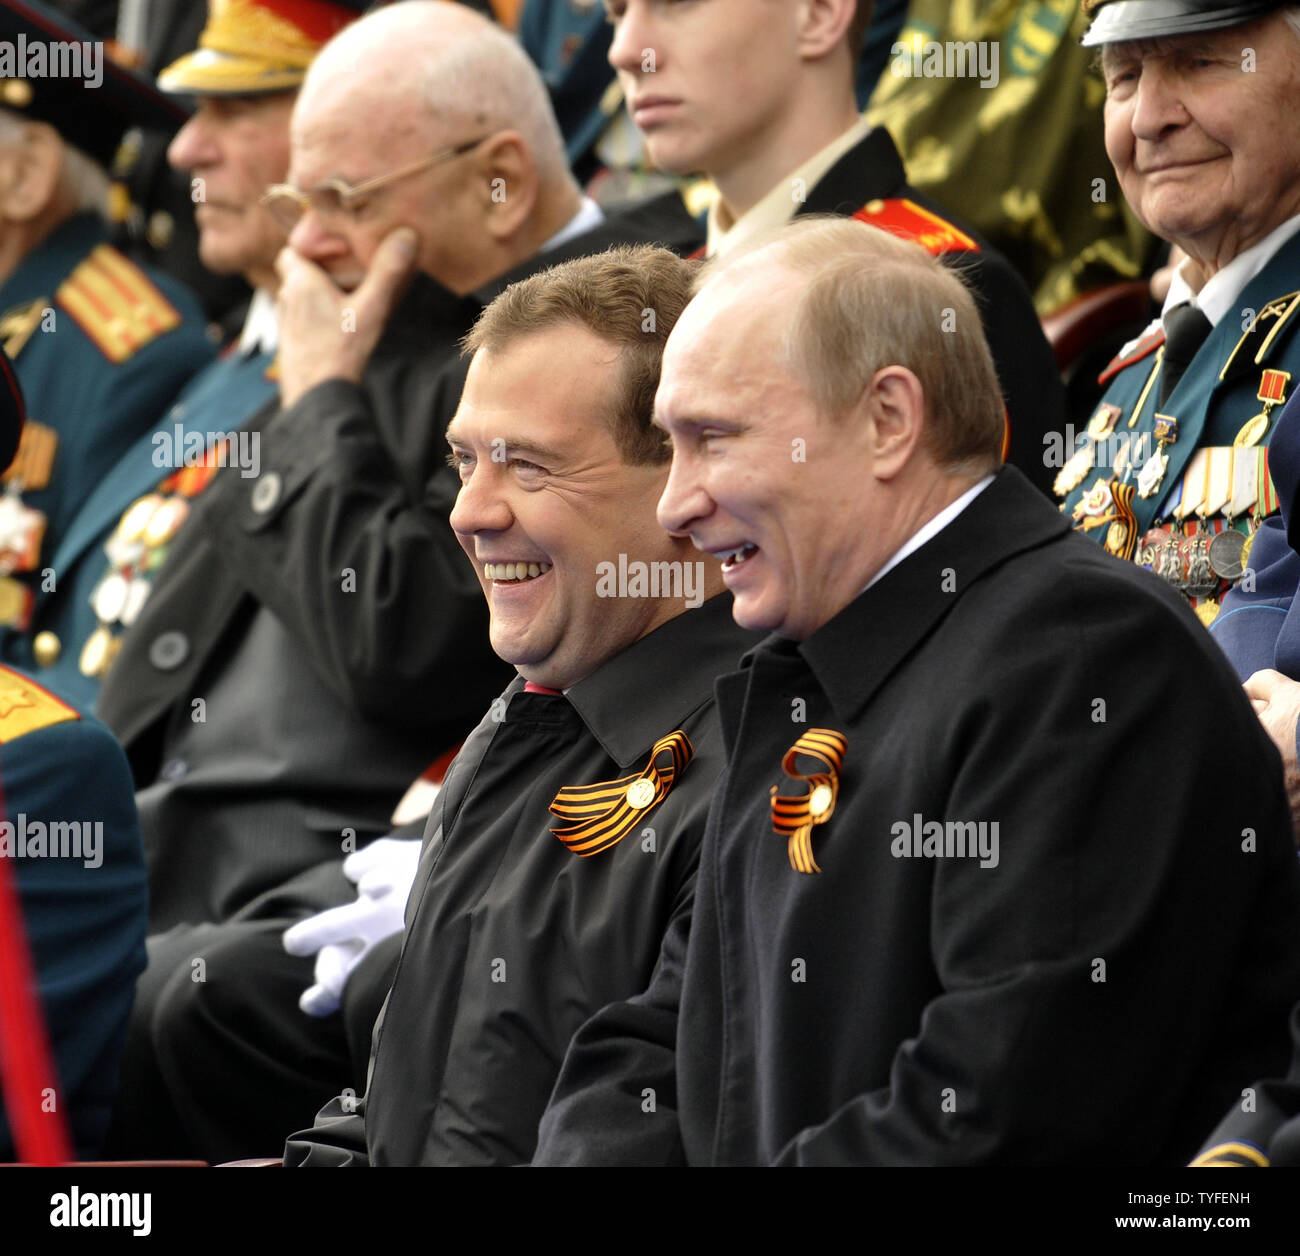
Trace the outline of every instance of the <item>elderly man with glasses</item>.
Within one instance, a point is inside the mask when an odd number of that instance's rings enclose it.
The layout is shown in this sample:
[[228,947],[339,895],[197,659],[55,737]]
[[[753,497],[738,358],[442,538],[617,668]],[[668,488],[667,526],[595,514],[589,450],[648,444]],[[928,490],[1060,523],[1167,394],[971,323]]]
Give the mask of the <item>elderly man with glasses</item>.
[[[540,77],[510,37],[463,6],[412,1],[363,17],[324,47],[303,81],[291,120],[288,179],[262,196],[290,236],[278,260],[278,405],[246,426],[258,464],[219,469],[175,541],[101,691],[100,712],[133,758],[151,877],[152,970],[135,1024],[144,1031],[142,1085],[123,1098],[121,1129],[136,1114],[132,1154],[232,1159],[277,1147],[330,1097],[365,1081],[349,1064],[348,1039],[363,1046],[386,984],[382,961],[373,984],[342,980],[376,936],[398,929],[418,841],[370,842],[390,832],[392,811],[406,787],[471,729],[509,675],[491,652],[477,576],[446,525],[458,482],[446,465],[442,431],[460,396],[459,341],[491,295],[522,274],[620,242],[659,240],[689,252],[698,236],[684,210],[656,204],[607,221],[573,183]],[[324,924],[287,956],[280,940],[287,926],[330,908]],[[361,898],[342,866],[350,854],[367,863]],[[376,926],[374,881],[387,887]]]

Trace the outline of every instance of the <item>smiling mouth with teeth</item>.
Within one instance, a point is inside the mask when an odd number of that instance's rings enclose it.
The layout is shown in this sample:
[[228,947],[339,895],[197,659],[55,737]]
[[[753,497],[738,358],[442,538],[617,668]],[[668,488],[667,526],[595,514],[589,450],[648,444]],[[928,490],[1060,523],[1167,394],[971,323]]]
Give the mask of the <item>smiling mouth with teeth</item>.
[[495,582],[523,582],[545,574],[551,570],[551,564],[543,563],[505,562],[507,563],[485,563],[483,569],[485,578]]
[[722,569],[726,571],[733,570],[751,557],[758,551],[758,547],[749,542],[741,547],[728,553],[721,553],[717,555],[722,561]]

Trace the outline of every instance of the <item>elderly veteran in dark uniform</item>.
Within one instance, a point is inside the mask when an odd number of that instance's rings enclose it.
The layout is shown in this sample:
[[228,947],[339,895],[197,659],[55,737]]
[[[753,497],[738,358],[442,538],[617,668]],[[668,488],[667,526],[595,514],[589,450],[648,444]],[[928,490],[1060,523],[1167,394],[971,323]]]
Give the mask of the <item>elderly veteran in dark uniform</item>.
[[903,163],[888,132],[859,116],[852,82],[857,55],[872,7],[856,0],[829,0],[812,6],[792,0],[737,0],[725,5],[662,5],[650,0],[607,0],[614,35],[609,54],[635,122],[658,169],[679,173],[704,171],[720,192],[709,213],[707,253],[716,256],[801,214],[832,213],[915,240],[972,279],[1007,408],[1006,458],[1046,492],[1053,478],[1044,465],[1045,438],[1065,423],[1065,393],[1025,284],[1002,255],[930,199],[909,186]]
[[[802,226],[715,271],[671,334],[654,411],[675,449],[659,521],[723,561],[738,623],[772,634],[716,686],[727,764],[705,832],[693,923],[672,931],[647,995],[602,1011],[576,1035],[539,1134],[541,1162],[742,1164],[1179,1163],[1194,1151],[1206,1126],[1260,1061],[1286,1059],[1285,1015],[1300,988],[1300,954],[1292,944],[1300,889],[1277,758],[1219,652],[1175,592],[1075,535],[1014,467],[997,468],[1001,417],[992,362],[971,299],[952,274],[910,244],[837,222]],[[1181,752],[1161,758],[1158,788],[1137,770],[1154,726],[1179,729]],[[956,332],[944,336],[934,312],[956,309]],[[657,1113],[641,1114],[635,1095],[656,1093]]]
[[1070,523],[1111,551],[1158,573],[1194,604],[1204,623],[1214,622],[1224,593],[1248,566],[1250,537],[1278,505],[1268,459],[1281,405],[1290,397],[1300,355],[1300,233],[1300,122],[1291,103],[1300,87],[1300,10],[1273,2],[1223,4],[1197,0],[1099,0],[1087,6],[1094,18],[1083,43],[1099,49],[1106,87],[1105,144],[1127,203],[1150,230],[1184,250],[1158,321],[1122,351],[1101,377],[1107,388],[1097,413],[1065,457],[1055,485]]
[[[292,1165],[510,1164],[531,1158],[536,1129],[569,1038],[590,1012],[647,986],[665,929],[689,921],[704,817],[722,761],[711,684],[755,639],[733,623],[716,563],[658,527],[653,512],[666,478],[669,450],[649,422],[663,343],[690,294],[694,269],[665,250],[621,250],[564,264],[509,288],[486,310],[467,343],[474,352],[462,401],[447,433],[462,485],[450,522],[475,565],[489,604],[493,648],[519,672],[453,762],[431,817],[396,979],[379,1022],[365,1103],[341,1096],[289,1142],[285,1161]],[[655,1095],[639,1094],[636,1103],[653,1112]]]
[[[109,1118],[135,980],[145,966],[146,874],[129,769],[120,747],[102,725],[80,713],[20,671],[0,665],[0,859],[11,862],[21,918],[55,1073],[54,1096],[34,1096],[42,1112],[55,1112],[68,1128],[74,1154],[85,1159],[98,1153]],[[10,363],[0,350],[0,467],[7,466],[18,447],[24,416],[23,398]],[[15,1157],[14,1121],[0,1094],[0,1161]],[[16,1020],[5,1020],[0,1034],[17,1032]]]
[[349,27],[321,50],[300,91],[291,126],[290,182],[267,192],[292,232],[279,264],[279,407],[242,429],[258,438],[259,473],[220,469],[176,538],[101,690],[99,714],[121,738],[134,765],[151,879],[151,955],[128,1046],[117,1155],[195,1154],[214,1161],[263,1152],[360,1076],[337,1025],[311,1020],[297,1002],[313,981],[313,960],[284,953],[280,934],[298,920],[357,898],[342,858],[389,831],[392,810],[411,781],[469,732],[509,673],[491,651],[479,582],[445,523],[457,490],[441,436],[463,383],[458,344],[492,291],[549,263],[628,240],[665,239],[692,248],[695,226],[680,207],[605,218],[574,185],[537,71],[510,37],[462,5],[412,2],[381,9]]
[[5,659],[28,668],[54,661],[62,650],[58,636],[37,629],[42,604],[57,591],[63,573],[54,561],[82,504],[134,439],[150,429],[190,377],[213,357],[198,304],[188,291],[161,273],[144,271],[108,244],[109,166],[125,131],[138,124],[173,130],[185,120],[185,111],[105,56],[102,44],[41,5],[6,0],[0,7],[0,38],[14,55],[0,61],[0,159],[6,172],[0,206],[0,342],[12,359],[30,411],[21,449],[7,472],[0,504],[0,638]]
[[253,290],[239,337],[192,379],[168,410],[85,492],[75,517],[48,561],[55,579],[36,605],[30,634],[37,646],[34,659],[21,655],[44,683],[86,709],[93,709],[102,678],[114,663],[125,629],[137,619],[171,542],[218,465],[255,451],[237,436],[242,425],[279,397],[273,362],[278,336],[274,297],[279,282],[274,263],[287,235],[260,200],[268,185],[286,178],[289,119],[297,89],[319,44],[356,15],[348,6],[302,0],[292,9],[301,27],[263,4],[214,4],[198,50],[165,67],[158,84],[167,94],[196,98],[196,110],[175,136],[167,153],[174,166],[192,177],[201,261],[215,274],[244,276]]

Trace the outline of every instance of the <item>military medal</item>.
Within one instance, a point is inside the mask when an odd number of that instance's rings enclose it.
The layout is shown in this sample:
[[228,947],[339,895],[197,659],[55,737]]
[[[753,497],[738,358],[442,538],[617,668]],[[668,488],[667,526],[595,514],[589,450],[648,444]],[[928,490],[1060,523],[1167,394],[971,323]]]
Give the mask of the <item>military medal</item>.
[[1234,581],[1242,575],[1245,567],[1247,536],[1230,525],[1210,542],[1208,552],[1209,563],[1213,571],[1221,580]]
[[128,582],[126,595],[122,608],[119,614],[119,618],[124,627],[129,627],[134,623],[143,607],[151,588],[149,582],[140,576],[135,576]]
[[84,645],[79,658],[79,668],[83,675],[92,678],[99,678],[107,670],[110,648],[113,638],[108,628],[100,624],[90,635]]
[[183,497],[172,497],[163,502],[153,513],[145,527],[142,538],[144,544],[152,548],[164,545],[173,537],[187,518],[189,511],[189,504]]
[[0,496],[0,571],[6,574],[16,571],[33,571],[39,566],[41,549],[47,520],[43,513],[29,506],[20,499],[17,482],[11,482]]
[[139,499],[129,507],[120,520],[116,533],[124,542],[131,543],[141,541],[152,517],[164,500],[158,493],[150,493]]
[[1273,409],[1284,401],[1287,383],[1291,377],[1290,373],[1265,367],[1262,373],[1261,381],[1256,398],[1264,404],[1263,410],[1245,423],[1234,438],[1234,445],[1247,447],[1257,445],[1267,431]]
[[92,607],[98,619],[110,624],[118,621],[125,603],[127,594],[127,580],[118,572],[110,572],[98,585],[91,598]]
[[1159,488],[1165,474],[1169,460],[1164,451],[1166,447],[1177,440],[1178,421],[1175,417],[1157,414],[1154,432],[1158,447],[1143,465],[1138,476],[1138,494],[1145,499],[1153,496]]
[[654,801],[655,793],[655,785],[651,779],[642,778],[635,781],[627,788],[626,797],[628,805],[634,809],[639,810],[646,808]]
[[1066,496],[1081,484],[1095,463],[1097,445],[1109,436],[1121,414],[1119,407],[1104,402],[1097,413],[1089,423],[1084,435],[1084,442],[1062,467],[1054,482],[1054,492],[1059,496]]

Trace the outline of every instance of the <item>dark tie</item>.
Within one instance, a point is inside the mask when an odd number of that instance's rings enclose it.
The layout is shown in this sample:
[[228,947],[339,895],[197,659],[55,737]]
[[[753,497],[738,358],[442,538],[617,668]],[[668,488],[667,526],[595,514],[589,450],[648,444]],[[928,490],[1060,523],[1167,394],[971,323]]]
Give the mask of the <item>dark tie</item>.
[[1166,331],[1166,340],[1158,394],[1158,408],[1163,409],[1169,397],[1211,330],[1211,325],[1201,310],[1190,302],[1184,302],[1171,309],[1163,320]]

